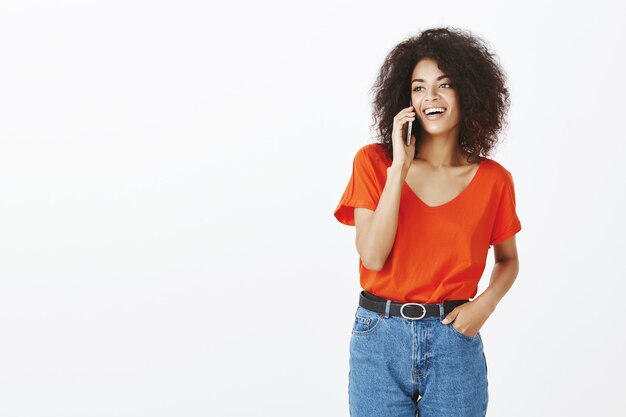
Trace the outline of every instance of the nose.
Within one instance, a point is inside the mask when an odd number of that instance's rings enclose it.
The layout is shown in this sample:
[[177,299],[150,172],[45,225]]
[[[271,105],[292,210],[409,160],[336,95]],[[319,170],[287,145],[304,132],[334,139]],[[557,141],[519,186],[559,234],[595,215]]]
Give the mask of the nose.
[[438,98],[438,94],[437,87],[433,87],[435,88],[429,88],[427,89],[427,93],[425,99],[426,101],[430,101],[434,100]]

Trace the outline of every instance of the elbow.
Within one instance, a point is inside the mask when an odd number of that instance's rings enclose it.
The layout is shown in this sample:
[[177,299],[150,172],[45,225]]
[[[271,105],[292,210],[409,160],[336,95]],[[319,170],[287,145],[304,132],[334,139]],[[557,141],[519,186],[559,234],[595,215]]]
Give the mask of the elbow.
[[361,262],[363,266],[364,267],[369,270],[378,272],[379,271],[383,268],[384,264],[385,263],[376,260],[372,260],[368,258],[361,257]]
[[386,259],[386,255],[384,260],[379,252],[378,254],[379,248],[371,245],[364,244],[363,240],[357,237],[356,242],[357,251],[359,255],[363,267],[369,270],[374,271],[380,271],[384,266]]

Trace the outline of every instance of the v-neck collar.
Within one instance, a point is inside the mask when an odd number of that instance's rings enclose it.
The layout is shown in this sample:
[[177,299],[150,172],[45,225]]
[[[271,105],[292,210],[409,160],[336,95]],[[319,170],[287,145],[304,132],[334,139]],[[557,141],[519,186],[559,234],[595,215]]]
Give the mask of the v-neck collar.
[[431,206],[425,203],[412,189],[408,184],[405,179],[403,182],[403,187],[407,189],[407,192],[413,196],[413,198],[426,208],[433,210],[437,209],[444,208],[453,204],[457,201],[461,199],[475,184],[479,178],[484,167],[485,163],[485,158],[480,156],[480,162],[478,163],[478,167],[472,178],[466,187],[456,196],[447,202],[436,206]]

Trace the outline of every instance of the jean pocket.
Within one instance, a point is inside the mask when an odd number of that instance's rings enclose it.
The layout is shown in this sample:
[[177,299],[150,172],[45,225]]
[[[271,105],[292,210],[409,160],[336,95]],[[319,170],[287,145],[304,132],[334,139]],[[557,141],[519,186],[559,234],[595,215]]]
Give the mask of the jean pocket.
[[447,325],[453,332],[459,336],[468,340],[474,340],[479,338],[480,336],[480,331],[475,334],[476,335],[470,336],[465,334],[461,332],[461,331],[454,327],[453,322]]
[[379,325],[384,317],[383,315],[366,309],[358,305],[355,315],[355,319],[353,324],[352,333],[354,335],[366,335],[370,334],[379,327]]

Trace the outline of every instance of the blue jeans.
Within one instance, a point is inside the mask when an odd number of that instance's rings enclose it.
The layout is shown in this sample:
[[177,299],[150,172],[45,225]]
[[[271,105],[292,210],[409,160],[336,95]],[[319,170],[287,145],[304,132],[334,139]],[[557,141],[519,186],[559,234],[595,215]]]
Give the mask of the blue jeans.
[[440,315],[414,320],[371,311],[358,305],[350,341],[349,402],[350,417],[485,417],[488,400],[487,365],[480,332],[473,336],[464,335],[450,324],[441,324],[444,317],[443,305],[440,305]]

